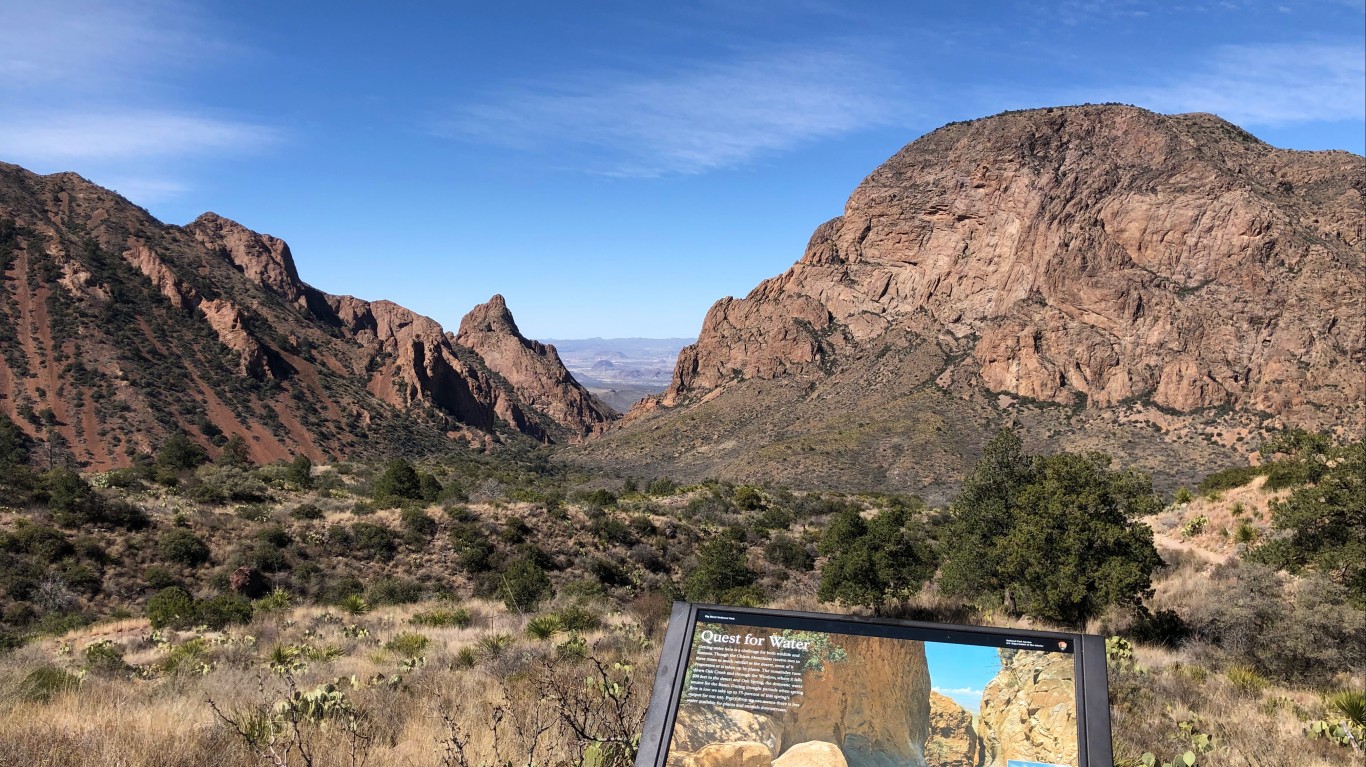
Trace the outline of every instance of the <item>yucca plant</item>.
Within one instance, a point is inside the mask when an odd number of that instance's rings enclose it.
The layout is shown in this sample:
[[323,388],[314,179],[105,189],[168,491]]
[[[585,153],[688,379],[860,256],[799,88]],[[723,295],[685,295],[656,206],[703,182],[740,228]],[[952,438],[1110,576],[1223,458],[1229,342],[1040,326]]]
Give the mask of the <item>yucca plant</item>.
[[1366,728],[1366,691],[1356,690],[1341,690],[1327,695],[1324,701],[1331,712],[1342,716],[1358,728]]
[[511,645],[514,637],[506,634],[489,634],[480,638],[477,643],[480,655],[487,659],[495,659],[501,656]]
[[342,600],[341,607],[347,612],[352,615],[361,615],[366,613],[371,609],[366,600],[358,594],[350,594]]
[[550,614],[533,617],[526,625],[525,631],[527,635],[535,639],[544,641],[550,639],[563,630],[563,626],[558,616]]
[[453,666],[461,668],[473,668],[478,662],[478,655],[472,646],[466,646],[459,649],[455,654],[453,662]]
[[1245,694],[1257,694],[1269,684],[1268,680],[1251,667],[1243,665],[1233,665],[1227,669],[1226,676],[1236,689]]

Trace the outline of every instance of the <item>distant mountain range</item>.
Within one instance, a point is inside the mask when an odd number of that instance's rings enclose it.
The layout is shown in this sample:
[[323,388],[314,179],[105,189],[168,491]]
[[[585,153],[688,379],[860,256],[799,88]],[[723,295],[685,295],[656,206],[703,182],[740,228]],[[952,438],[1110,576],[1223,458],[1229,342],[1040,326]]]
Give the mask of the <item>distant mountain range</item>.
[[170,432],[183,431],[209,448],[240,434],[258,462],[299,454],[320,458],[447,449],[452,439],[481,445],[515,433],[546,442],[580,439],[599,430],[617,414],[575,382],[551,349],[521,336],[500,295],[470,312],[456,335],[398,304],[325,294],[301,281],[286,242],[208,212],[185,227],[163,224],[129,201],[70,172],[41,177],[14,165],[0,164],[0,411],[50,448],[44,454],[94,469],[127,464],[139,453],[153,451]]
[[569,459],[634,473],[862,489],[914,490],[935,496],[956,483],[994,430],[1012,424],[1039,450],[1099,450],[1153,474],[1161,487],[1195,480],[1204,472],[1243,461],[1264,431],[1291,425],[1361,435],[1366,397],[1366,159],[1343,151],[1281,151],[1211,114],[1162,115],[1123,105],[1034,109],[945,126],[906,146],[858,185],[841,216],[817,227],[801,260],[742,299],[724,298],[710,309],[697,343],[683,350],[668,390],[639,404],[607,435],[571,452]]
[[564,364],[581,384],[618,411],[625,412],[645,397],[662,393],[672,382],[674,365],[681,349],[697,340],[692,338],[669,338],[661,339],[639,338],[544,339],[556,348]]

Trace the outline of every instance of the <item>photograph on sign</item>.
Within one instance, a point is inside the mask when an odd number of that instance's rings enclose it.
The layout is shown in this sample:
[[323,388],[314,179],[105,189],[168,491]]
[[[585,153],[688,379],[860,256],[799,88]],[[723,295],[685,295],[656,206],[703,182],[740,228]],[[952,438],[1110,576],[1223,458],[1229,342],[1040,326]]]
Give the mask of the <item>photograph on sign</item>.
[[717,767],[725,765],[796,767],[1079,767],[1086,764],[1079,747],[1079,691],[1075,637],[965,630],[937,630],[920,625],[854,624],[734,610],[699,610],[691,624],[666,742],[664,767]]

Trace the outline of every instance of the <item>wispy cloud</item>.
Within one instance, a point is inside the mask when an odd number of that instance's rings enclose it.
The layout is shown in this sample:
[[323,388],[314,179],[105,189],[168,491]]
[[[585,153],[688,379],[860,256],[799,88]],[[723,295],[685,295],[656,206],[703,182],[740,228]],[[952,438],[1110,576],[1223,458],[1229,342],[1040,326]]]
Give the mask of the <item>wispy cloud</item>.
[[904,114],[895,95],[895,79],[875,54],[804,50],[687,67],[659,75],[619,72],[574,75],[549,84],[514,86],[480,103],[468,106],[435,128],[439,134],[523,150],[576,153],[581,169],[614,175],[641,176],[700,173],[743,164],[763,155],[794,148],[807,143],[893,122]]
[[[279,129],[222,114],[187,100],[180,85],[187,73],[210,66],[230,52],[242,52],[223,39],[214,22],[199,8],[181,0],[47,0],[41,3],[0,3],[0,29],[6,30],[0,60],[0,158],[42,171],[75,170],[104,183],[123,178],[123,194],[142,203],[164,201],[189,189],[182,169],[184,161],[258,151],[282,140]],[[147,176],[153,166],[161,178]]]
[[25,157],[44,163],[76,162],[91,160],[137,160],[153,157],[165,158],[208,152],[236,152],[257,150],[277,140],[277,133],[272,129],[252,124],[167,112],[105,112],[99,113],[33,114],[0,124],[0,154]]
[[1209,61],[1186,74],[1161,83],[1110,87],[1101,92],[1083,92],[1078,100],[1130,102],[1162,112],[1212,112],[1241,125],[1281,125],[1316,121],[1359,120],[1366,116],[1366,48],[1359,43],[1341,44],[1308,43],[1226,46],[1218,49]]
[[932,691],[950,698],[968,711],[975,714],[979,711],[984,691],[983,689],[975,689],[967,687],[949,688],[934,686]]

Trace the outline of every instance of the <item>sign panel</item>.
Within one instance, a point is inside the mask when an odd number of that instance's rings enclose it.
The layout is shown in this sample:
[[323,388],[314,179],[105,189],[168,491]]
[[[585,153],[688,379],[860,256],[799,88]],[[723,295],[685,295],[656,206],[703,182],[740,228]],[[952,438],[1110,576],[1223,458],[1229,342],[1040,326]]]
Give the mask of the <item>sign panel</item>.
[[637,767],[821,767],[1109,767],[1110,745],[1103,639],[1086,635],[969,627],[796,612],[677,604],[665,640]]

